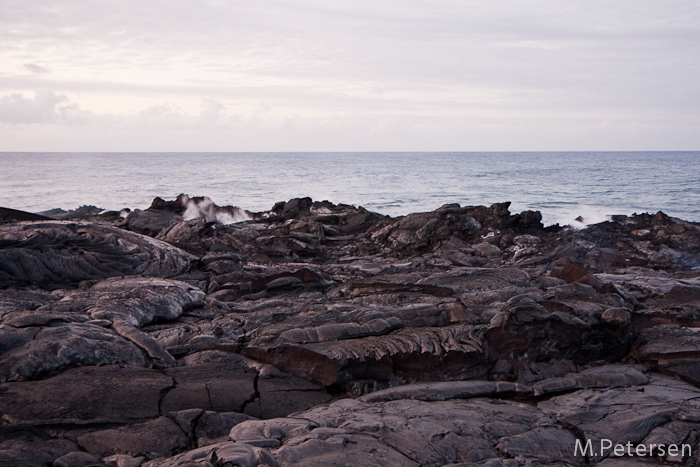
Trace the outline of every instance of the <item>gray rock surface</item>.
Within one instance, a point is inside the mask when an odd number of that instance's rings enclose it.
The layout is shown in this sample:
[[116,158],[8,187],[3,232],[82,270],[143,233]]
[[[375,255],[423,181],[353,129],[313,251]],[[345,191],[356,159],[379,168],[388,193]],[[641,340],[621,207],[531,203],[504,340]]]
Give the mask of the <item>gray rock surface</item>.
[[0,225],[0,282],[6,285],[35,285],[49,290],[77,284],[86,280],[99,280],[114,276],[135,275],[150,277],[171,277],[189,270],[194,257],[166,243],[107,225],[62,221],[12,223]]
[[507,202],[488,207],[448,205],[434,211],[391,219],[359,208],[302,198],[279,203],[263,214],[213,205],[208,198],[180,196],[174,201],[155,200],[150,208],[123,217],[88,208],[65,214],[71,221],[44,220],[8,210],[0,222],[0,465],[74,466],[375,465],[467,466],[700,465],[700,340],[700,226],[660,214],[624,217],[578,230],[542,226],[540,213],[509,214]]

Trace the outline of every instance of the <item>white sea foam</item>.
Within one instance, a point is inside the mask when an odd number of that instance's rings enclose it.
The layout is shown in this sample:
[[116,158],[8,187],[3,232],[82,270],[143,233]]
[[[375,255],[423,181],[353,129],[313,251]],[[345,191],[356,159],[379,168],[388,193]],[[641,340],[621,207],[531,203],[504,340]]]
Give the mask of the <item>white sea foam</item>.
[[250,220],[251,216],[242,209],[230,206],[218,207],[211,198],[205,196],[197,200],[184,196],[182,200],[186,207],[183,217],[184,220],[190,220],[198,218],[203,218],[208,222],[218,222],[222,224],[230,224]]
[[563,226],[567,226],[577,229],[581,229],[590,225],[611,220],[614,210],[609,208],[582,205],[580,206],[564,209],[556,213],[555,219],[554,223],[558,223]]
[[230,224],[245,221],[253,218],[243,210],[239,208],[235,208],[235,212],[233,214],[229,212],[216,212],[216,219],[218,223],[225,224]]

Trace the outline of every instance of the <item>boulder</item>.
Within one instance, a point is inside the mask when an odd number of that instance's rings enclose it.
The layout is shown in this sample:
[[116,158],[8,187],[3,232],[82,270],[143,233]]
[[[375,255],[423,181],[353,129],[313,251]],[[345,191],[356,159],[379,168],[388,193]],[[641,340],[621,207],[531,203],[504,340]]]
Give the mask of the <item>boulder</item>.
[[84,223],[43,221],[0,225],[0,280],[3,284],[36,285],[49,290],[77,285],[80,281],[101,280],[114,276],[136,275],[148,277],[172,277],[189,270],[194,257],[166,243],[110,226]]

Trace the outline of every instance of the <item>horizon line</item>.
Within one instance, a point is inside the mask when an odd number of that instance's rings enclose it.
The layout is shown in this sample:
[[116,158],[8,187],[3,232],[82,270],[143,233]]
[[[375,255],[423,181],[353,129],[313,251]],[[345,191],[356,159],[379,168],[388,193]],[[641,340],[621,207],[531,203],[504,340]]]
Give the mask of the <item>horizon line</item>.
[[700,152],[700,149],[670,149],[648,150],[629,150],[624,150],[418,150],[412,151],[390,150],[365,150],[355,151],[351,150],[343,151],[338,150],[326,151],[298,151],[273,151],[263,150],[247,151],[243,150],[229,151],[141,151],[134,150],[124,151],[99,151],[91,150],[69,151],[0,151],[0,154],[11,154],[15,153],[26,154],[37,154],[41,153],[58,154],[73,154],[77,153],[86,154],[121,154],[128,153],[151,154],[270,154],[410,154],[433,153],[466,153],[470,154],[481,153],[515,153],[519,154],[530,153],[654,153],[687,152]]

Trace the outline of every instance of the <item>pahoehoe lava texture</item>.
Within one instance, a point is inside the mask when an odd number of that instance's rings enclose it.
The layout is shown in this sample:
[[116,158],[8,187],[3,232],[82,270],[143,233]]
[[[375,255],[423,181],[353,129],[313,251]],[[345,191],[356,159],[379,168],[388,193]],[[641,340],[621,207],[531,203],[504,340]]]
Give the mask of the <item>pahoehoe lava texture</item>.
[[[700,226],[658,213],[619,217],[580,230],[542,225],[539,212],[509,213],[509,202],[488,207],[447,205],[431,212],[391,218],[359,208],[302,198],[278,203],[269,211],[254,214],[231,206],[217,207],[208,198],[180,196],[170,202],[157,198],[149,209],[102,213],[98,208],[59,213],[61,220],[0,208],[0,465],[70,467],[101,466],[134,467],[338,465],[417,466],[563,466],[700,465]],[[688,445],[685,451],[621,456],[599,449],[601,441],[630,446]],[[593,451],[576,452],[590,440]]]

